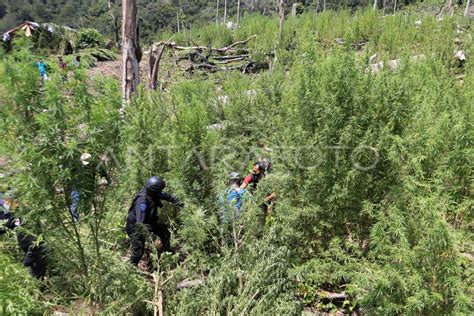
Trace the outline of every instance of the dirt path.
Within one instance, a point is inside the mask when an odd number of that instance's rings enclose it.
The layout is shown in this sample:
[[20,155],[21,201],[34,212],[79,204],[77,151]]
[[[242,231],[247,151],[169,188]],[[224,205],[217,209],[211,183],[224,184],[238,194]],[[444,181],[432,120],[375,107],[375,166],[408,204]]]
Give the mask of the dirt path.
[[119,57],[119,59],[112,61],[97,62],[96,67],[88,69],[88,73],[90,77],[94,77],[98,75],[112,76],[113,77],[118,80],[120,80],[122,71],[121,66],[121,60]]
[[[114,79],[121,80],[122,75],[121,56],[120,56],[115,60],[111,61],[97,62],[95,67],[88,69],[87,71],[90,77],[94,77],[99,75],[103,75],[113,77]],[[146,78],[148,71],[148,65],[145,59],[140,62],[140,68],[141,82],[146,82],[147,78]]]

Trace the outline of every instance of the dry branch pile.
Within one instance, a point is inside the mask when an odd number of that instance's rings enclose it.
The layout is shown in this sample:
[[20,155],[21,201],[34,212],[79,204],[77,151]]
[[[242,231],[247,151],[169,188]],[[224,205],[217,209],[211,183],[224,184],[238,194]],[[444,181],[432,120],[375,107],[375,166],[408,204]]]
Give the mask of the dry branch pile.
[[157,85],[157,75],[161,58],[165,49],[171,49],[174,53],[176,57],[176,64],[178,65],[183,61],[189,61],[188,65],[183,69],[187,72],[191,72],[198,70],[211,72],[235,70],[241,71],[244,73],[255,73],[269,68],[269,64],[265,62],[261,63],[252,60],[248,50],[245,46],[248,42],[256,37],[256,34],[244,40],[235,42],[227,46],[219,48],[214,48],[210,46],[180,46],[172,41],[161,41],[153,44],[149,52],[149,87],[154,90]]

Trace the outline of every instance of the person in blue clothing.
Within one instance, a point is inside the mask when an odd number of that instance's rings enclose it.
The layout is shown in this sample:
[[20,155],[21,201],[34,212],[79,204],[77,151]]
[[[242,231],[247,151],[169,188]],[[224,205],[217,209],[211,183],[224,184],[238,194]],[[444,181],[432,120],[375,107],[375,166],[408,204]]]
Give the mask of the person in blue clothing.
[[226,192],[224,209],[221,215],[221,222],[224,224],[231,222],[240,218],[243,201],[243,197],[247,190],[241,188],[242,178],[240,174],[236,172],[229,173],[228,182],[228,188]]
[[38,69],[41,79],[44,81],[48,80],[47,69],[48,67],[46,63],[41,59],[39,59],[37,63],[36,61],[36,65]]
[[243,228],[238,222],[242,214],[242,209],[245,196],[247,190],[241,188],[242,178],[240,174],[236,172],[231,172],[228,177],[228,187],[225,193],[222,197],[221,204],[222,202],[222,209],[220,213],[220,217],[222,232],[222,238],[221,245],[231,245],[239,242],[239,236],[241,231],[238,227]]
[[[87,152],[81,154],[80,159],[74,158],[71,165],[72,171],[70,193],[71,202],[70,207],[70,212],[73,222],[77,224],[79,220],[80,213],[89,214],[92,207],[92,202],[96,193],[97,189],[102,188],[111,183],[111,180],[108,174],[105,161],[108,157],[104,156],[100,157],[100,161],[93,159],[93,156]],[[96,181],[99,176],[100,180]]]

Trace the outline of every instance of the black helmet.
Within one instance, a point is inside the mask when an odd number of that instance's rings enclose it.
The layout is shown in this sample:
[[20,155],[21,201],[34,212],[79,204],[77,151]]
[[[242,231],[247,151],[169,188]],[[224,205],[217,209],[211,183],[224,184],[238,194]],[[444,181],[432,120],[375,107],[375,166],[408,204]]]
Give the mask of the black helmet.
[[152,177],[148,179],[145,185],[145,188],[148,193],[152,195],[156,194],[162,191],[166,186],[166,184],[164,180],[156,176],[152,176]]
[[241,175],[239,173],[235,172],[231,172],[229,175],[228,180],[241,180]]
[[242,180],[242,178],[240,174],[236,172],[231,172],[228,177],[228,180],[229,184],[236,183],[240,184]]

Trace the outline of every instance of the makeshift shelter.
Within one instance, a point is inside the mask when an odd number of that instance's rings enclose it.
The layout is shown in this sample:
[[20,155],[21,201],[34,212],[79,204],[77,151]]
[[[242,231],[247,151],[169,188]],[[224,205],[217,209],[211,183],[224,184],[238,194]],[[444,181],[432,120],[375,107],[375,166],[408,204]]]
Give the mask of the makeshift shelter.
[[25,21],[16,27],[4,33],[3,38],[7,37],[11,39],[12,38],[13,38],[18,31],[24,31],[25,36],[28,37],[32,37],[34,32],[40,28],[40,26],[38,23],[29,21]]
[[76,35],[76,30],[73,29],[66,26],[62,26],[51,23],[45,23],[41,24],[29,21],[25,21],[16,27],[4,33],[2,39],[7,45],[11,45],[10,42],[14,37],[20,34],[31,39],[34,44],[34,50],[44,53],[72,54],[74,50],[73,41]]

